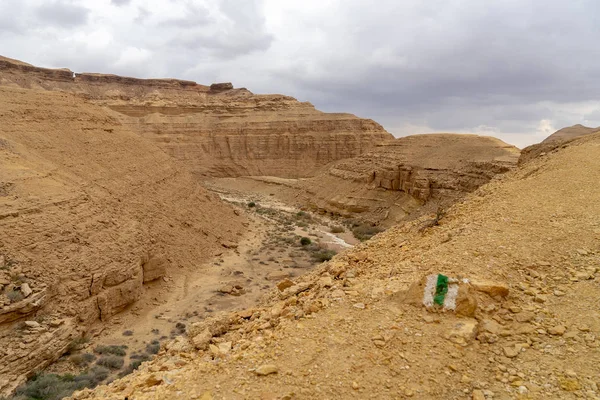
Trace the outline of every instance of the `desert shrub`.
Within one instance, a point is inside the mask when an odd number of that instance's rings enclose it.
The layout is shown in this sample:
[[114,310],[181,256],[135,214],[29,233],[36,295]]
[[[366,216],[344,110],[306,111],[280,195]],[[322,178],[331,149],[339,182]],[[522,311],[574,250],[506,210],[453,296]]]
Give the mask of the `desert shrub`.
[[6,293],[6,295],[10,301],[12,303],[16,303],[24,299],[24,297],[20,290],[16,290],[12,289]]
[[250,202],[246,205],[250,208],[252,208],[256,207],[256,203],[253,201]]
[[312,258],[320,262],[328,261],[332,259],[337,253],[336,251],[327,249],[322,249],[318,251],[317,251],[312,254]]
[[124,364],[124,360],[122,357],[114,355],[103,355],[98,359],[97,364],[98,365],[112,369],[120,369]]
[[73,339],[68,345],[66,353],[69,354],[73,353],[73,352],[81,349],[85,344],[89,342],[89,338],[83,337],[78,337],[80,338]]
[[134,332],[131,330],[126,330],[121,334],[124,336],[133,336]]
[[92,362],[96,359],[96,355],[89,353],[84,353],[82,354],[77,354],[73,355],[70,357],[70,361],[75,365],[79,367],[83,367],[86,366]]
[[147,344],[146,348],[146,352],[149,354],[157,354],[160,350],[160,342],[157,340],[153,340],[151,343]]
[[381,228],[376,226],[372,226],[368,224],[363,224],[352,228],[352,232],[355,237],[361,241],[365,241],[369,239],[378,233],[382,232],[384,230]]
[[101,366],[95,365],[88,370],[84,373],[74,378],[74,381],[80,383],[81,388],[87,387],[92,388],[96,386],[107,378],[111,374],[108,368]]
[[118,377],[121,378],[132,373],[134,371],[141,365],[143,361],[141,360],[137,360],[132,362],[125,368],[125,369],[118,374]]
[[311,244],[313,242],[307,237],[302,237],[300,240],[300,244],[303,246],[307,246]]
[[55,374],[40,374],[35,376],[16,390],[14,399],[33,400],[58,400],[69,396],[75,391],[87,388],[93,388],[103,381],[108,377],[109,373],[108,369],[102,367],[94,366],[89,370],[82,374],[77,376],[70,374],[59,375]]
[[145,361],[150,360],[152,357],[150,355],[143,353],[135,353],[130,356],[130,359],[134,360],[138,360],[142,362]]
[[113,345],[107,346],[103,345],[99,345],[95,347],[94,351],[97,353],[102,355],[107,354],[111,355],[122,356],[121,357],[126,355],[126,350],[127,346],[123,345],[117,346],[119,345]]
[[345,232],[345,230],[342,226],[336,225],[333,226],[332,225],[330,229],[331,233],[340,233]]
[[298,221],[296,224],[298,227],[305,228],[309,226],[308,223],[307,223],[303,221]]
[[17,389],[15,393],[16,396],[22,396],[28,399],[53,400],[61,399],[70,395],[79,388],[77,382],[74,382],[72,375],[64,376],[53,374],[41,374],[36,376],[35,376],[25,384]]

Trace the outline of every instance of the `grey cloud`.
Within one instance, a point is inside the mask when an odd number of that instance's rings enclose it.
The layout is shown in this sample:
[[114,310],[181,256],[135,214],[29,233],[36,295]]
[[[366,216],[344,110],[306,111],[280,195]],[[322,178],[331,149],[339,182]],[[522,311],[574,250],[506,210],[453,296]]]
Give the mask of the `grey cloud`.
[[111,4],[118,6],[120,6],[127,5],[131,3],[131,0],[111,0]]
[[51,2],[45,2],[36,9],[35,12],[41,23],[63,28],[71,28],[87,24],[89,9],[68,1],[53,1]]

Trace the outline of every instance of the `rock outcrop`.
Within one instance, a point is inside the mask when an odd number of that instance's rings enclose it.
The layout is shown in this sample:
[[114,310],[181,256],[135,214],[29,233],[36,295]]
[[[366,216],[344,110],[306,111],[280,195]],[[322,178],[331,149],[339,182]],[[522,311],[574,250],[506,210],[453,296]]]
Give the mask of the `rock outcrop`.
[[[59,357],[74,338],[81,337],[92,324],[108,320],[144,295],[144,283],[157,279],[173,268],[192,268],[221,250],[223,243],[234,243],[242,227],[242,217],[201,188],[190,174],[178,168],[160,148],[130,131],[101,107],[91,104],[70,93],[38,91],[0,86],[0,247],[0,392],[5,392],[23,382],[26,377]],[[32,329],[22,327],[24,320],[31,320]]]
[[110,109],[113,116],[130,129],[155,142],[181,165],[199,175],[208,176],[231,177],[246,175],[266,175],[295,178],[313,176],[318,169],[331,162],[363,154],[377,142],[394,138],[373,120],[362,119],[350,114],[319,112],[312,104],[281,95],[256,95],[245,89],[234,89],[232,83],[219,83],[209,86],[199,85],[194,82],[171,79],[140,79],[101,74],[73,73],[68,70],[51,70],[12,62],[8,59],[0,59],[0,84],[31,88],[74,92],[92,102]]

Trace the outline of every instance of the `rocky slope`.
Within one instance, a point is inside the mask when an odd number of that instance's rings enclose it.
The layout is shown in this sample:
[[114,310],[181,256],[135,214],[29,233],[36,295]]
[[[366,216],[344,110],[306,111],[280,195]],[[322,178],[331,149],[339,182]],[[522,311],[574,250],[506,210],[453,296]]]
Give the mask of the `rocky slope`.
[[[242,218],[198,185],[190,174],[179,169],[161,149],[130,131],[102,108],[86,102],[71,93],[29,90],[0,86],[0,393],[5,393],[24,381],[25,377],[51,363],[64,353],[71,343],[99,321],[106,321],[144,295],[146,283],[158,280],[169,270],[193,267],[235,241],[242,227]],[[63,72],[53,71],[58,80]]]
[[[600,202],[600,133],[569,142],[565,147],[485,185],[451,208],[437,226],[427,227],[427,219],[395,227],[349,252],[339,255],[310,275],[294,282],[283,281],[261,308],[215,317],[189,329],[189,342],[180,341],[169,345],[158,359],[144,364],[138,372],[107,386],[74,394],[73,399],[260,398],[264,399],[323,398],[516,399],[553,399],[600,398],[599,312],[597,307],[600,224],[598,209]],[[430,275],[437,276],[438,286],[423,288],[423,281]],[[435,292],[443,301],[443,307],[426,299]],[[453,299],[461,315],[451,311]],[[437,273],[456,279],[444,280]]]
[[542,156],[559,148],[568,142],[577,138],[595,133],[600,132],[600,128],[590,128],[579,124],[561,129],[549,136],[543,141],[540,143],[529,146],[523,149],[519,160],[519,164],[525,163],[540,156]]
[[319,168],[331,162],[360,155],[380,141],[394,138],[373,120],[362,119],[350,114],[322,113],[309,104],[284,95],[256,95],[245,89],[236,89],[230,84],[199,85],[194,82],[169,79],[140,79],[98,74],[75,74],[68,70],[55,70],[39,68],[5,58],[0,60],[0,84],[39,89],[70,91],[111,110],[113,116],[130,129],[154,141],[181,165],[200,175],[215,176],[268,175],[286,177],[305,177],[313,175]]

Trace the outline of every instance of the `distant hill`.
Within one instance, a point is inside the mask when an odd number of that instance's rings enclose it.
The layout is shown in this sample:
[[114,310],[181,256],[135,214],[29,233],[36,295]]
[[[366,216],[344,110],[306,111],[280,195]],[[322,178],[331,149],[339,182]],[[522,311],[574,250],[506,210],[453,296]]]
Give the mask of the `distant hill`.
[[545,143],[560,140],[568,140],[577,137],[591,134],[596,132],[600,132],[600,127],[594,128],[584,126],[579,124],[573,126],[564,128],[559,130],[545,139],[542,143]]

